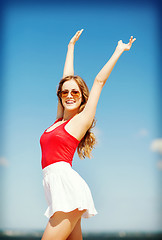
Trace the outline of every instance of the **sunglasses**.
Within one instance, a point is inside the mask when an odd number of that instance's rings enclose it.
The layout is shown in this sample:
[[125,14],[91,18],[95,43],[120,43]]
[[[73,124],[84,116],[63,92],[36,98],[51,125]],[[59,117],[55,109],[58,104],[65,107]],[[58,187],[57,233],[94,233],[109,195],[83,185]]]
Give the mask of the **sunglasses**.
[[71,96],[75,98],[81,97],[80,96],[80,92],[77,90],[70,90],[72,91],[66,90],[64,90],[60,92],[60,97],[62,98],[66,98],[68,95],[70,91]]

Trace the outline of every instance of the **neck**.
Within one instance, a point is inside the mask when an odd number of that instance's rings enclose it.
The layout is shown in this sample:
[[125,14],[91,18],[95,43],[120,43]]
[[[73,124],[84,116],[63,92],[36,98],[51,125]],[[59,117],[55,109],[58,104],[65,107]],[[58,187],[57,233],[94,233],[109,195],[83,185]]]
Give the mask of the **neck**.
[[66,121],[72,118],[77,114],[78,114],[78,109],[77,111],[73,110],[75,111],[66,111],[65,109],[63,116],[63,120]]

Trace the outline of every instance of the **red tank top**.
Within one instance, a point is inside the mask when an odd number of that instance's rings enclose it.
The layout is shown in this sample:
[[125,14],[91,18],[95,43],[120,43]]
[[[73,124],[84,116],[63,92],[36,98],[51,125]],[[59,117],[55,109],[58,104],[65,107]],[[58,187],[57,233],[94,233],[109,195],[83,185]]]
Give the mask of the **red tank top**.
[[[58,126],[54,129],[48,132],[47,133],[47,129],[45,130],[40,139],[40,143],[42,152],[42,161],[41,159],[42,169],[43,169],[49,165],[58,162],[62,161],[67,162],[72,166],[72,162],[74,154],[78,145],[80,141],[78,140],[70,134],[65,130],[65,125],[72,119],[69,119],[69,120]],[[54,122],[54,124],[62,119],[60,118]]]

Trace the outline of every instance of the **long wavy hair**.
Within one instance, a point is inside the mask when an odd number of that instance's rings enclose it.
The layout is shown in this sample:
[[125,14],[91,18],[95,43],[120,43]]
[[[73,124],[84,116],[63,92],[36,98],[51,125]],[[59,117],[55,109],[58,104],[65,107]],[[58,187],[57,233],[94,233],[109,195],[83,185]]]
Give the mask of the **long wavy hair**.
[[[94,146],[96,143],[96,138],[94,134],[91,130],[95,125],[96,124],[96,120],[94,118],[93,121],[90,127],[80,142],[77,148],[77,151],[80,158],[83,159],[86,157],[90,158],[92,157],[91,152],[94,147]],[[62,105],[62,100],[60,94],[62,90],[62,85],[63,87],[64,82],[74,79],[78,85],[82,94],[82,100],[81,104],[79,108],[79,114],[84,109],[86,104],[88,100],[89,95],[89,91],[87,86],[85,82],[80,76],[74,75],[70,75],[61,79],[58,87],[57,94],[57,95],[60,100],[60,101]]]

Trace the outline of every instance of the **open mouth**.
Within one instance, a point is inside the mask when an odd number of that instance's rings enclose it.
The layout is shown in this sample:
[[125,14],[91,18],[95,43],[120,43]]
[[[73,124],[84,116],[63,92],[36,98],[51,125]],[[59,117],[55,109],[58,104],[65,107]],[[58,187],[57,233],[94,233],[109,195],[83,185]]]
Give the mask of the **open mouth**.
[[66,104],[70,105],[75,103],[76,102],[72,100],[68,100],[67,99]]

